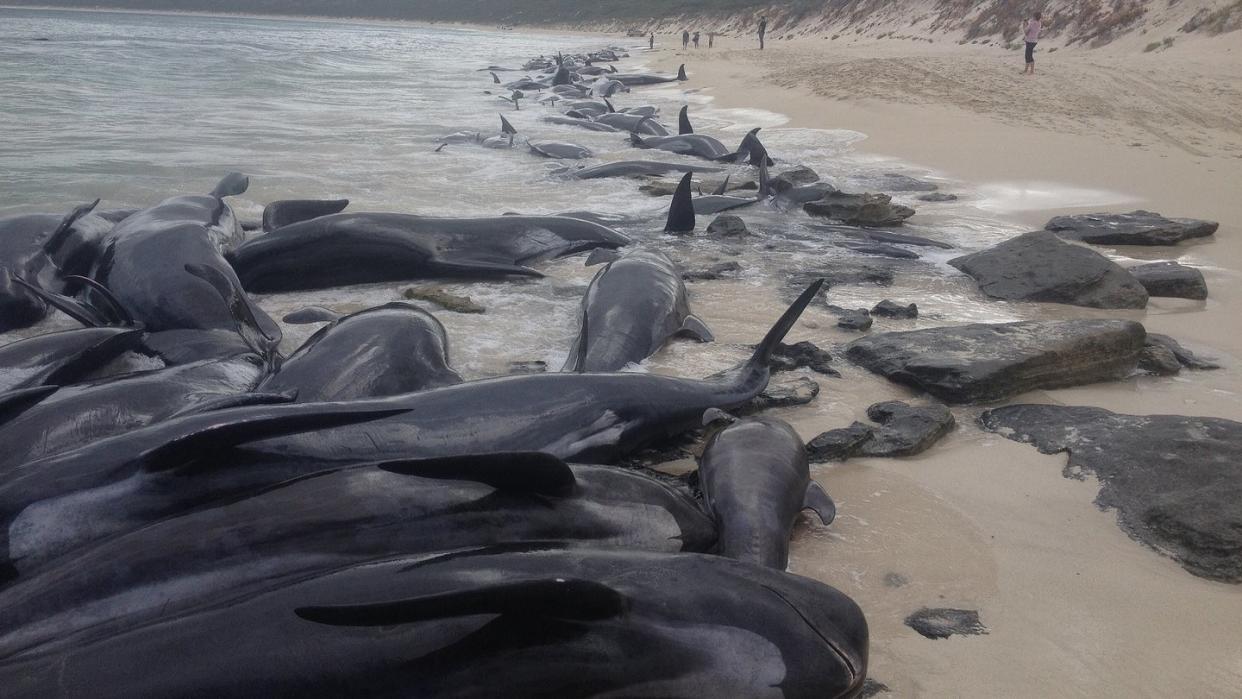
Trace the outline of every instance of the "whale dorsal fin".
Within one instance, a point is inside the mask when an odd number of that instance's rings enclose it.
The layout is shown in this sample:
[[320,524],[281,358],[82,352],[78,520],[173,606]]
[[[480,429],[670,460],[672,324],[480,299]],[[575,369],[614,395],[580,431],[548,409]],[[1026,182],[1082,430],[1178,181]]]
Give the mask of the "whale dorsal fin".
[[714,190],[713,195],[717,195],[717,196],[726,194],[728,187],[730,179],[730,175],[726,175],[726,177],[722,183]]
[[501,130],[503,134],[514,135],[518,133],[516,129],[501,113],[500,117],[501,123]]
[[804,498],[802,509],[809,509],[815,511],[824,525],[828,525],[835,519],[836,513],[835,503],[818,482],[812,480],[808,485]]
[[559,458],[542,452],[507,452],[433,458],[386,461],[375,465],[382,470],[398,474],[433,479],[458,480],[480,482],[500,490],[555,496],[562,496],[571,492],[576,483],[575,475],[566,463]]
[[674,193],[665,228],[665,232],[689,232],[695,229],[695,216],[691,194],[691,185],[692,173],[686,172]]
[[688,106],[684,105],[680,108],[679,117],[679,135],[693,134],[694,132],[688,116]]
[[308,606],[295,609],[295,614],[303,619],[324,625],[354,627],[386,626],[462,616],[485,614],[513,615],[589,621],[607,619],[622,615],[628,606],[626,599],[619,591],[601,583],[580,579],[547,577],[549,578],[498,583],[393,601],[356,605]]
[[244,193],[248,188],[249,180],[246,175],[236,172],[231,172],[224,176],[210,193],[215,199],[220,199],[226,196],[235,196]]

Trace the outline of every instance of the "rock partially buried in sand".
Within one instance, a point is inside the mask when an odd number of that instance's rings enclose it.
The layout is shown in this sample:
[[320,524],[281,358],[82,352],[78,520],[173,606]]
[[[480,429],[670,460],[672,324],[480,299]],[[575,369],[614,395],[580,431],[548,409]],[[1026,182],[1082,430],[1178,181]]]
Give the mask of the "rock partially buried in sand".
[[875,316],[902,319],[913,319],[918,317],[918,309],[917,305],[913,303],[903,306],[889,299],[884,299],[871,309],[871,314]]
[[923,608],[905,618],[905,624],[928,639],[946,639],[953,635],[976,635],[987,634],[989,630],[981,623],[978,611],[948,608]]
[[1016,441],[1032,444],[1043,453],[1069,452],[1064,476],[1078,478],[1087,471],[1099,478],[1100,490],[1095,502],[1103,509],[1116,508],[1120,526],[1133,538],[1178,561],[1189,573],[1228,583],[1242,583],[1242,423],[1221,418],[1168,415],[1133,416],[1111,412],[1102,408],[1048,405],[1013,405],[987,411],[978,420],[983,427]]
[[1163,261],[1130,267],[1129,271],[1152,297],[1167,297],[1197,300],[1204,300],[1208,298],[1208,291],[1204,277],[1198,269],[1170,261]]
[[892,226],[900,225],[907,219],[914,215],[915,211],[908,207],[893,203],[888,195],[871,193],[861,194],[850,194],[839,192],[827,195],[819,200],[805,204],[803,208],[808,214],[838,220],[855,225]]
[[983,293],[994,298],[1009,300],[1057,303],[1098,308],[1145,308],[1149,294],[1130,273],[1098,252],[1084,246],[1068,243],[1049,231],[1035,231],[1003,242],[989,249],[949,260],[949,264],[975,279]]
[[1174,245],[1188,239],[1211,236],[1217,231],[1219,224],[1211,221],[1181,218],[1167,218],[1157,213],[1138,210],[1129,213],[1119,214],[1102,213],[1055,217],[1046,224],[1045,229],[1056,232],[1060,236],[1094,244],[1119,245]]
[[1119,379],[1133,373],[1145,343],[1146,332],[1140,323],[1120,320],[1071,320],[1063,321],[1033,321],[999,324],[977,324],[875,334],[856,340],[846,347],[847,359],[895,382],[922,389],[947,402],[960,404],[999,400],[1031,390],[1059,388]]
[[780,343],[774,351],[769,365],[772,371],[790,371],[805,367],[817,373],[839,378],[840,374],[828,364],[833,360],[829,353],[808,341],[802,341],[791,345]]
[[406,299],[426,301],[449,311],[468,314],[480,314],[485,313],[485,308],[475,303],[470,297],[453,294],[439,286],[427,286],[425,287],[411,287],[404,290],[403,295]]
[[1177,341],[1166,335],[1155,333],[1147,333],[1146,345],[1159,344],[1169,349],[1183,367],[1193,370],[1214,370],[1219,369],[1220,365],[1213,361],[1199,357],[1191,351],[1185,348]]
[[921,201],[935,203],[955,201],[958,199],[958,195],[937,192],[921,195],[915,198]]
[[682,279],[689,281],[696,281],[717,280],[723,278],[730,273],[740,271],[743,267],[735,260],[716,263],[705,269],[695,270],[687,270],[682,273]]
[[888,401],[872,405],[867,410],[868,418],[880,426],[872,426],[856,421],[848,427],[827,431],[813,438],[807,445],[809,459],[814,462],[842,461],[854,456],[885,457],[913,456],[927,450],[954,428],[955,420],[946,406],[938,404],[912,405],[898,401]]
[[726,238],[737,237],[744,237],[751,234],[744,221],[739,216],[728,214],[721,214],[709,224],[706,230],[708,234]]
[[1161,344],[1148,342],[1140,355],[1138,366],[1140,370],[1159,376],[1169,376],[1179,374],[1182,366],[1171,349]]
[[858,331],[864,331],[868,330],[872,327],[873,321],[867,309],[848,309],[830,304],[829,303],[828,308],[832,313],[838,317],[837,326],[844,329]]
[[898,173],[884,173],[879,177],[866,180],[869,185],[873,185],[880,190],[888,192],[931,192],[940,189],[936,184]]
[[738,411],[742,414],[749,414],[772,408],[797,406],[807,404],[813,401],[818,394],[820,389],[819,384],[810,378],[803,376],[789,378],[778,378],[771,380],[767,388],[748,404]]

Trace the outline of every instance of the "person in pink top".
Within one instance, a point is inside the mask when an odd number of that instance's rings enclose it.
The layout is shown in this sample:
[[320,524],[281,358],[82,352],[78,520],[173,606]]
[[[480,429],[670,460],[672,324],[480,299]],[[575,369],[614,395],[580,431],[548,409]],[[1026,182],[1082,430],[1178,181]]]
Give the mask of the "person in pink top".
[[1023,74],[1034,74],[1035,70],[1034,55],[1034,49],[1039,39],[1042,28],[1042,16],[1041,12],[1035,12],[1032,18],[1025,20],[1023,24],[1023,31],[1025,39],[1025,54],[1026,66]]

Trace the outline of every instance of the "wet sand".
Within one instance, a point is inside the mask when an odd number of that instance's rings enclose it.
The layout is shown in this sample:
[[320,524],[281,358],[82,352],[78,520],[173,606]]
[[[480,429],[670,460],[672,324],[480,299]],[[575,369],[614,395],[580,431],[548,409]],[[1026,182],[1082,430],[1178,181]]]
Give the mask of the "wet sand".
[[[1009,401],[1098,406],[1121,412],[1205,415],[1241,419],[1242,295],[1242,156],[1242,54],[1237,37],[1226,36],[1151,55],[1124,46],[1099,51],[1065,50],[1040,57],[1040,75],[1024,79],[1018,54],[993,48],[875,41],[834,46],[822,38],[772,42],[762,54],[743,40],[717,39],[716,50],[636,52],[635,58],[669,72],[685,61],[692,79],[683,88],[711,95],[716,108],[766,108],[786,114],[792,127],[852,129],[868,135],[856,148],[895,168],[914,166],[947,181],[940,189],[966,195],[949,209],[924,204],[913,223],[979,214],[1036,230],[1055,214],[1145,209],[1222,222],[1214,240],[1171,248],[1101,248],[1119,259],[1174,259],[1203,268],[1212,297],[1206,302],[1154,298],[1146,311],[1102,311],[1047,304],[1003,304],[977,297],[980,308],[998,307],[1022,318],[1129,317],[1222,361],[1226,369],[1027,394]],[[855,597],[867,612],[872,632],[872,676],[901,697],[1132,696],[1225,696],[1242,686],[1242,643],[1235,620],[1242,617],[1242,587],[1198,579],[1119,530],[1114,513],[1095,507],[1096,483],[1063,478],[1064,456],[1042,456],[1034,448],[981,432],[973,423],[981,408],[956,408],[957,430],[926,454],[908,459],[859,459],[815,468],[815,476],[836,499],[841,514],[830,528],[803,526],[795,542],[790,570],[831,582]],[[823,391],[811,406],[779,412],[806,437],[865,418],[865,406],[886,399],[918,396],[837,359],[843,379],[819,378]],[[719,340],[743,342],[777,304],[775,297],[740,300],[728,285],[695,284],[696,311],[708,318],[734,317]],[[929,641],[902,624],[907,615],[924,606],[977,609],[989,634]],[[825,311],[814,311],[790,336],[832,348],[852,339]],[[899,280],[884,295],[936,309],[936,293]],[[967,321],[950,311],[918,321],[919,327]],[[968,284],[945,267],[946,285]]]

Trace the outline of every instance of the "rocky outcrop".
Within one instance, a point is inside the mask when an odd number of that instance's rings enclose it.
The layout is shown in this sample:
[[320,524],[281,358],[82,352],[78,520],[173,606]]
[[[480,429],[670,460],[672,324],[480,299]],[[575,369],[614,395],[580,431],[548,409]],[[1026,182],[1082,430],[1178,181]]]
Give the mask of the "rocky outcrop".
[[829,304],[828,309],[838,318],[837,326],[846,330],[864,331],[868,330],[872,327],[873,321],[867,309],[848,309],[835,305]]
[[1174,339],[1166,335],[1148,332],[1146,342],[1148,346],[1159,345],[1168,349],[1183,367],[1193,370],[1212,370],[1219,369],[1220,365],[1213,361],[1198,356],[1193,352],[1187,349]]
[[717,262],[704,269],[700,269],[683,271],[682,278],[688,281],[694,281],[717,280],[725,277],[731,273],[740,271],[742,267],[739,262],[733,261]]
[[805,376],[798,376],[787,378],[773,378],[765,390],[756,397],[748,404],[739,409],[739,414],[750,414],[771,408],[788,407],[807,404],[813,401],[820,391],[820,387],[817,382]]
[[807,445],[809,458],[814,462],[841,461],[854,456],[885,457],[898,457],[915,455],[928,449],[954,428],[955,420],[947,407],[939,404],[911,405],[897,400],[873,404],[867,410],[867,417],[880,426],[874,426],[856,422],[847,427],[824,432],[812,439]]
[[1019,236],[982,251],[950,260],[949,264],[975,279],[984,294],[1005,300],[1047,302],[1099,308],[1145,308],[1149,294],[1130,273],[1099,253],[1084,246],[1067,243],[1051,232],[1037,231]]
[[916,198],[921,201],[935,203],[948,202],[957,200],[958,196],[954,194],[943,193],[939,192],[932,192],[934,193],[924,194],[917,197]]
[[1055,217],[1046,224],[1045,229],[1056,233],[1060,236],[1093,244],[1118,245],[1175,245],[1185,240],[1213,235],[1217,231],[1219,224],[1211,221],[1182,218],[1167,218],[1157,213],[1138,210],[1129,213],[1119,214],[1102,213]]
[[1204,277],[1198,269],[1170,261],[1163,261],[1130,267],[1128,271],[1146,290],[1149,296],[1181,298],[1196,300],[1205,300],[1208,296],[1208,291]]
[[467,314],[483,314],[486,309],[473,301],[470,297],[454,294],[437,285],[432,286],[414,287],[406,288],[403,292],[403,297],[412,300],[418,300],[432,303],[448,311]]
[[1101,487],[1095,502],[1103,509],[1117,509],[1119,525],[1133,538],[1174,559],[1193,574],[1218,581],[1242,584],[1242,423],[1220,418],[1167,415],[1138,416],[1115,413],[1101,408],[1048,405],[1013,405],[985,412],[980,418],[981,426],[1016,441],[1032,444],[1043,453],[1069,453],[1064,475],[1075,478],[1089,472],[1097,477]]
[[842,221],[851,225],[892,226],[899,225],[914,215],[915,211],[908,207],[893,203],[889,195],[868,193],[862,194],[853,194],[838,192],[829,194],[816,201],[806,203],[803,208],[808,214]]
[[849,360],[893,381],[921,389],[949,403],[974,403],[998,400],[1032,390],[1058,388],[1118,379],[1133,373],[1144,346],[1146,333],[1141,323],[1117,320],[1071,320],[1063,321],[1033,321],[999,324],[978,324],[874,334],[852,342],[845,350]]
[[821,178],[814,170],[805,166],[797,166],[781,173],[771,180],[770,185],[773,191],[778,193],[792,188],[817,182]]
[[782,343],[778,344],[772,355],[769,365],[772,371],[790,371],[805,367],[817,373],[830,376],[839,377],[839,373],[828,364],[832,361],[831,354],[808,341],[802,341],[791,345]]

